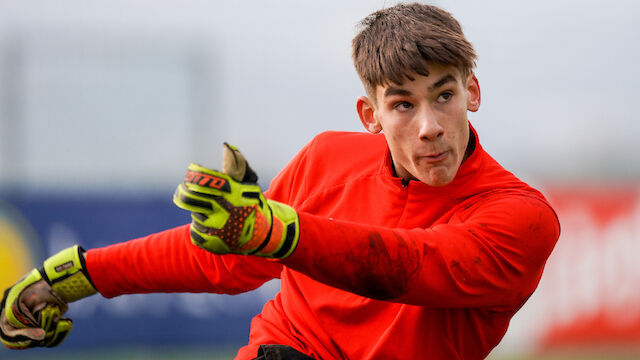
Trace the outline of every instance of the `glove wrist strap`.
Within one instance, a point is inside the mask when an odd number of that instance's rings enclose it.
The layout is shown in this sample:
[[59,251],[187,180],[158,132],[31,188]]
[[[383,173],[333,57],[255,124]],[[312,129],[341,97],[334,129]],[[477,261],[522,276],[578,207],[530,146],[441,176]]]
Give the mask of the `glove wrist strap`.
[[299,237],[299,220],[296,211],[292,208],[288,206],[272,200],[266,200],[272,213],[272,225],[265,243],[257,251],[255,255],[268,257],[276,259],[281,259],[289,256],[295,249],[297,245]]
[[72,302],[97,293],[97,291],[87,272],[84,257],[84,249],[75,244],[75,246],[65,249],[44,261],[43,267],[40,271],[43,277],[56,293],[66,302]]

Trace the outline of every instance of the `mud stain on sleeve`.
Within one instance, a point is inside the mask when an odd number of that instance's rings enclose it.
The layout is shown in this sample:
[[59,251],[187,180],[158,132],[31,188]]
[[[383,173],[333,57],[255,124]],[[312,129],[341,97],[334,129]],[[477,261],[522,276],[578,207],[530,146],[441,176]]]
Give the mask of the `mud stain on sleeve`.
[[414,244],[394,233],[396,242],[390,242],[391,245],[397,247],[391,251],[379,232],[373,232],[368,235],[368,241],[359,243],[351,252],[345,255],[342,279],[344,287],[361,295],[375,299],[384,300],[396,298],[408,292],[412,285],[420,267],[421,259],[419,249]]

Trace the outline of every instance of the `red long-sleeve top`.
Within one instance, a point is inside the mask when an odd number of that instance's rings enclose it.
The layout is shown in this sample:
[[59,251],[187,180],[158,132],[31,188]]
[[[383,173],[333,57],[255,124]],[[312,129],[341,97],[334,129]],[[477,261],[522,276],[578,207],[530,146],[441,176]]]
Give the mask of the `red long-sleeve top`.
[[253,359],[260,344],[286,344],[318,359],[483,359],[505,334],[510,319],[537,287],[545,263],[559,237],[559,224],[555,213],[541,194],[505,170],[482,149],[477,139],[474,152],[462,165],[453,181],[444,187],[431,187],[415,180],[405,184],[393,174],[390,155],[384,136],[361,133],[329,132],[319,135],[301,151],[273,181],[267,194],[269,198],[289,204],[299,212],[301,233],[298,247],[289,258],[278,261],[249,256],[211,254],[191,244],[187,225],[127,242],[88,251],[87,256],[88,271],[100,293],[107,297],[131,293],[189,291],[233,294],[253,289],[273,278],[281,278],[281,290],[252,321],[249,344],[238,351],[237,359]]

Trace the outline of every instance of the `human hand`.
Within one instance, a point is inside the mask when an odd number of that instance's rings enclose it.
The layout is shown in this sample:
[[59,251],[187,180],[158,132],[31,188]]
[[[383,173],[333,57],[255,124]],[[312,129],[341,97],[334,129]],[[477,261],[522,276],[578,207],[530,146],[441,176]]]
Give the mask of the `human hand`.
[[226,143],[223,152],[223,171],[212,170],[193,163],[189,166],[184,182],[177,186],[173,200],[178,207],[192,212],[191,238],[193,243],[200,247],[217,254],[233,253],[247,255],[255,255],[273,258],[284,258],[290,255],[297,245],[299,237],[299,222],[297,212],[291,207],[275,201],[266,199],[257,184],[257,176],[238,149]]
[[40,270],[34,269],[10,288],[5,291],[0,307],[0,339],[5,346],[12,349],[24,349],[34,347],[51,347],[59,345],[72,330],[72,321],[62,317],[68,308],[67,303],[97,293],[88,276],[83,256],[84,250],[77,246],[73,246],[58,253],[47,259]]

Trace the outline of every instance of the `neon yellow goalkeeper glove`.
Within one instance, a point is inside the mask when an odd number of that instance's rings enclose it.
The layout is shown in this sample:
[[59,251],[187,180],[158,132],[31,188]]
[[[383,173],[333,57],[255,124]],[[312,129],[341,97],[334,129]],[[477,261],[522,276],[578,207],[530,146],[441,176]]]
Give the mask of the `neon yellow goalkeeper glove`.
[[66,249],[45,260],[42,269],[34,269],[10,288],[5,290],[0,309],[0,340],[8,347],[14,349],[22,349],[41,346],[51,347],[59,345],[72,329],[72,320],[61,317],[68,309],[67,303],[92,295],[97,292],[88,275],[84,260],[84,251],[79,245]]
[[223,172],[209,169],[193,163],[189,166],[184,182],[177,187],[173,200],[178,207],[192,212],[191,239],[193,243],[200,247],[217,254],[233,253],[247,255],[254,255],[272,258],[285,258],[293,252],[297,245],[299,237],[299,219],[296,211],[291,207],[275,201],[266,199],[257,184],[257,175],[249,166],[243,155],[233,146],[225,143],[223,155]]

